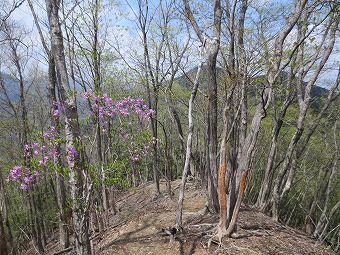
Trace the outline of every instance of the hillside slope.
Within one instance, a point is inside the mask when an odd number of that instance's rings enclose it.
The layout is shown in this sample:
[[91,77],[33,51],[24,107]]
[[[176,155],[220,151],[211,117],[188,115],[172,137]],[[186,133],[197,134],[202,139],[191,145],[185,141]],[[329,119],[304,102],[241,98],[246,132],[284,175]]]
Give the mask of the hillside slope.
[[[174,223],[177,200],[178,189],[180,181],[178,180],[172,183],[175,195],[172,201],[165,193],[157,197],[153,196],[155,187],[150,183],[128,191],[120,195],[116,201],[120,212],[111,219],[110,227],[101,233],[94,235],[93,242],[96,255],[107,255],[116,254],[120,255],[157,254],[165,255],[170,254],[188,255],[193,254],[201,255],[206,254],[238,254],[242,255],[251,254],[309,254],[328,255],[333,254],[330,250],[299,231],[272,221],[269,217],[247,207],[243,207],[239,216],[238,233],[236,238],[224,239],[222,245],[212,243],[209,249],[207,245],[218,219],[215,215],[203,215],[198,212],[204,208],[205,196],[195,183],[188,183],[185,196],[184,219],[184,228],[183,233],[177,235],[173,238],[163,234],[162,228],[171,227]],[[47,247],[47,254],[54,254],[58,251],[56,241],[58,236],[54,236]],[[35,254],[34,249],[32,248],[25,254]],[[162,183],[162,190],[166,190],[165,183]],[[61,254],[74,254],[70,251]]]

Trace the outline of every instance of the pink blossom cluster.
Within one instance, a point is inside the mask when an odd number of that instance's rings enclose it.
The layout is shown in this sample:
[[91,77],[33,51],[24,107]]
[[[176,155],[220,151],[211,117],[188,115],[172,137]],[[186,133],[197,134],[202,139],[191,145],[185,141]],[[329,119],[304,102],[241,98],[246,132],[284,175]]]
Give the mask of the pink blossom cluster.
[[72,147],[68,147],[67,149],[68,151],[69,159],[72,163],[75,159],[75,158],[78,154],[77,150],[75,149],[77,148]]
[[[84,97],[91,102],[91,112],[99,118],[102,129],[102,133],[108,135],[119,153],[120,157],[128,158],[131,164],[147,158],[151,153],[153,146],[159,147],[162,140],[151,137],[150,132],[150,117],[156,112],[150,108],[144,103],[142,98],[135,99],[129,96],[121,100],[116,100],[106,94],[100,95],[95,95],[94,91],[84,92]],[[8,181],[14,181],[20,183],[21,189],[27,189],[28,184],[32,183],[41,172],[38,172],[46,168],[49,161],[57,156],[57,148],[61,145],[57,142],[58,135],[56,132],[56,128],[52,126],[50,132],[41,134],[39,143],[35,141],[24,146],[24,158],[30,162],[28,166],[20,165],[14,166],[10,171],[7,178]],[[72,147],[68,147],[67,152],[70,161],[74,161],[78,153],[76,148]],[[53,116],[59,116],[63,110],[63,105],[57,101],[52,103],[59,108],[53,111]]]
[[149,120],[150,116],[151,116],[156,112],[152,109],[148,109],[148,106],[144,103],[142,98],[135,99],[129,96],[121,100],[115,100],[107,94],[99,95],[95,95],[92,90],[84,93],[84,98],[88,100],[92,100],[93,102],[91,105],[92,110],[92,114],[96,115],[100,118],[110,118],[114,117],[118,115],[123,116],[129,116],[135,114],[143,120]]
[[27,189],[27,185],[32,182],[39,174],[39,172],[37,171],[31,172],[30,168],[26,167],[22,165],[19,165],[15,166],[11,169],[9,174],[7,178],[7,181],[13,180],[11,181],[16,181],[20,182],[20,188],[23,189]]
[[58,109],[55,109],[53,112],[53,116],[60,116],[61,112],[64,111],[64,106],[59,102],[53,101],[53,105],[58,107]]
[[92,114],[95,114],[100,120],[103,134],[110,135],[115,144],[118,151],[120,151],[120,158],[124,158],[129,157],[130,163],[134,163],[147,157],[150,153],[152,149],[152,144],[161,144],[160,139],[152,138],[149,131],[150,129],[150,117],[155,114],[154,110],[149,108],[144,102],[142,98],[134,98],[129,96],[121,100],[115,100],[107,94],[99,95],[95,95],[93,91],[84,92],[84,97],[91,102]]
[[38,169],[46,167],[49,160],[56,156],[57,156],[57,148],[59,145],[55,140],[56,134],[57,136],[55,127],[51,127],[51,132],[42,133],[40,142],[32,142],[29,146],[29,144],[24,145],[24,152],[23,156],[30,162],[29,166],[17,165],[12,168],[8,174],[7,181],[14,181],[20,183],[20,189],[27,189],[27,185],[33,182],[36,177],[40,175]]

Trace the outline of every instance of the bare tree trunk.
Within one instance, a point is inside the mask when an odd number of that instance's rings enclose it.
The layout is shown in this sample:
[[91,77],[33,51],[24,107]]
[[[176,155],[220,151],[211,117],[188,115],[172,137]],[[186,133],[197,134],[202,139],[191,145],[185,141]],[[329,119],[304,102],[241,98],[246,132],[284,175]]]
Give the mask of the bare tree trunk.
[[256,205],[261,211],[266,211],[268,205],[269,199],[272,183],[275,167],[274,166],[278,149],[278,138],[283,122],[285,116],[288,108],[291,103],[292,103],[293,99],[294,91],[291,91],[291,87],[293,82],[293,79],[295,75],[292,67],[288,78],[287,85],[286,96],[278,114],[276,114],[276,102],[275,95],[273,95],[272,102],[272,106],[273,111],[272,116],[272,123],[270,139],[270,148],[268,153],[266,166],[263,180],[260,189],[259,194],[257,198]]
[[166,95],[165,99],[170,110],[174,118],[177,128],[179,141],[180,145],[181,157],[181,166],[184,167],[185,158],[184,139],[184,135],[183,131],[182,126],[179,115],[176,109],[175,109],[173,100],[171,94],[168,98]]
[[[227,210],[227,220],[230,221],[233,215],[239,194],[237,189],[238,181],[237,179],[238,157],[241,153],[247,137],[248,114],[247,103],[247,63],[244,45],[244,27],[245,17],[248,6],[248,0],[242,0],[241,7],[239,13],[238,35],[237,42],[237,50],[239,53],[239,57],[238,65],[234,65],[235,55],[233,56],[233,60],[229,59],[229,65],[234,66],[233,75],[238,78],[235,82],[236,88],[239,92],[240,95],[237,101],[239,101],[239,106],[237,112],[234,117],[234,121],[238,123],[233,128],[233,137],[232,141],[233,145],[231,155],[234,157],[229,161],[231,162],[230,167],[231,172],[227,177],[228,185]],[[230,22],[234,28],[236,2],[233,3]],[[231,31],[232,37],[235,37],[236,28],[232,33]]]
[[324,241],[326,232],[328,228],[330,221],[330,220],[334,215],[340,207],[340,201],[338,201],[331,209],[327,214],[325,210],[324,209],[316,227],[313,235],[321,241]]
[[[58,101],[56,96],[57,92],[56,88],[57,86],[57,79],[56,68],[53,54],[52,54],[47,45],[41,29],[39,23],[38,18],[35,11],[31,0],[27,0],[30,8],[42,43],[45,51],[48,56],[49,62],[49,69],[48,73],[49,77],[49,97],[51,109],[50,116],[51,122],[51,126],[56,127],[56,133],[60,135],[60,125],[59,116],[54,115],[54,111],[58,109],[58,106],[53,103]],[[59,156],[54,159],[56,179],[56,195],[59,211],[59,243],[63,248],[67,248],[69,245],[69,237],[68,228],[66,222],[66,192],[65,188],[64,177],[60,171],[58,167],[63,165]],[[59,145],[56,149],[57,151],[57,155],[60,155],[60,149]]]
[[201,43],[206,51],[206,66],[208,74],[207,80],[208,86],[208,100],[207,121],[208,127],[207,166],[208,196],[211,209],[217,212],[219,208],[217,190],[217,91],[216,68],[217,55],[219,51],[220,43],[221,30],[222,10],[220,0],[215,0],[213,3],[213,15],[214,19],[211,38],[206,37],[200,28],[191,10],[188,0],[183,0],[185,10],[185,14]]
[[[26,94],[25,90],[23,73],[24,71],[22,63],[22,59],[18,51],[17,38],[13,38],[11,27],[4,21],[4,29],[9,45],[11,51],[12,61],[13,61],[18,75],[19,89],[19,108],[21,112],[20,120],[21,128],[22,132],[20,141],[22,149],[28,142],[28,137],[30,132],[29,128],[28,119],[28,113],[26,103]],[[34,190],[32,189],[28,197],[31,216],[31,230],[33,234],[33,240],[36,244],[40,253],[42,254],[44,253],[43,242],[43,236],[42,236],[40,220],[36,216],[38,211],[36,205],[34,197]],[[24,155],[24,164],[26,167],[30,167],[30,155]]]
[[[181,156],[181,165],[184,169],[185,159],[184,134],[183,132],[182,125],[180,119],[180,117],[175,107],[173,100],[172,94],[171,92],[175,77],[178,71],[181,62],[183,58],[184,54],[188,48],[189,43],[189,39],[187,41],[181,52],[178,56],[173,56],[172,51],[172,49],[170,45],[170,40],[168,36],[166,36],[166,43],[169,53],[170,62],[171,76],[168,83],[169,84],[166,90],[167,92],[170,91],[170,93],[166,93],[165,100],[174,118],[177,127],[180,146]],[[175,57],[175,59],[172,58]]]
[[312,235],[315,228],[315,225],[313,221],[313,216],[314,216],[317,205],[317,195],[319,192],[320,187],[321,183],[321,179],[323,171],[322,170],[322,166],[320,170],[321,171],[319,171],[315,186],[314,190],[313,199],[312,199],[310,208],[308,212],[305,217],[303,229],[303,231],[305,231],[307,235]]
[[218,188],[219,210],[219,214],[220,214],[219,218],[219,223],[217,229],[217,234],[219,238],[220,243],[222,239],[222,237],[226,234],[227,220],[227,208],[226,183],[226,174],[227,162],[226,158],[227,156],[226,152],[227,144],[227,130],[228,126],[227,117],[227,112],[228,108],[226,107],[225,106],[223,117],[223,124],[224,122],[223,128],[220,149],[220,161],[219,165],[218,184]]
[[184,167],[182,175],[182,180],[179,189],[179,194],[178,205],[176,213],[176,222],[175,226],[178,230],[181,228],[182,224],[182,216],[183,206],[185,187],[187,176],[189,170],[191,154],[192,141],[193,129],[192,113],[193,109],[193,102],[195,98],[197,91],[199,83],[199,78],[202,66],[202,63],[200,63],[197,72],[193,87],[189,101],[188,118],[188,134],[187,141],[186,154]]
[[320,240],[323,240],[324,237],[328,227],[330,219],[335,213],[340,206],[340,201],[337,202],[329,211],[328,213],[329,201],[331,194],[332,186],[336,172],[339,156],[339,146],[336,135],[338,131],[337,130],[337,122],[336,120],[334,127],[333,136],[334,134],[335,154],[334,159],[331,171],[328,179],[326,193],[325,192],[325,197],[324,206],[322,210],[322,213],[316,225],[313,235]]
[[[238,210],[243,198],[243,195],[240,189],[242,183],[242,188],[245,189],[245,183],[241,182],[246,180],[245,176],[250,167],[253,156],[262,119],[266,116],[266,112],[270,104],[273,91],[274,84],[282,68],[281,64],[283,48],[283,44],[286,38],[295,25],[298,20],[307,1],[306,0],[302,0],[297,3],[294,11],[283,28],[279,33],[275,41],[273,58],[271,62],[272,64],[267,74],[267,79],[268,83],[263,89],[261,97],[261,102],[257,105],[248,133],[244,136],[244,128],[239,131],[241,132],[238,144],[239,147],[237,155],[237,160],[235,172],[231,174],[231,178],[228,190],[229,191],[228,200],[228,219],[231,221],[227,231],[229,235],[234,228],[233,223],[237,218]],[[241,121],[243,121],[246,116],[244,111],[246,104],[244,98],[240,98],[241,108]],[[242,25],[242,16],[244,15],[247,8],[247,1],[243,1],[242,9],[243,15],[240,16],[240,21]],[[240,69],[243,73],[239,76],[245,78],[246,70],[244,66],[245,63],[241,63]],[[242,47],[242,34],[239,37],[239,47]],[[244,84],[241,83],[241,93],[244,97]],[[242,28],[239,33],[242,33]]]
[[[320,121],[324,113],[329,106],[333,99],[337,96],[339,96],[339,93],[334,96],[335,91],[339,87],[340,83],[340,69],[339,67],[336,83],[332,90],[329,93],[327,101],[315,120],[312,123],[309,131],[306,135],[304,139],[302,144],[298,150],[298,154],[297,157],[299,158],[306,146],[308,141],[314,132]],[[321,183],[322,172],[324,172],[320,169],[317,180],[315,186],[313,197],[310,208],[307,215],[305,217],[303,229],[308,235],[312,235],[313,233],[313,227],[315,228],[315,225],[313,226],[313,216],[314,216],[317,205],[317,195],[319,191]],[[334,140],[336,143],[336,138]]]
[[[3,255],[8,255],[8,252],[6,239],[3,219],[2,212],[3,211],[5,206],[2,206],[0,208],[0,254]],[[1,171],[0,174],[0,196],[1,194],[0,200],[0,204],[3,205],[4,205],[5,201],[4,201],[5,199],[3,189],[3,181]]]
[[13,236],[11,228],[9,221],[8,215],[8,211],[9,203],[8,198],[5,191],[3,183],[3,178],[1,172],[0,173],[0,201],[2,205],[1,211],[2,223],[5,224],[5,225],[7,229],[7,240],[9,244],[9,249],[7,249],[7,251],[10,250],[10,253],[14,255],[17,254],[16,248],[14,247]]
[[162,128],[164,136],[164,142],[165,146],[164,151],[164,158],[165,162],[164,167],[164,176],[166,183],[168,194],[170,199],[174,198],[173,197],[173,193],[171,187],[171,171],[170,156],[169,143],[168,136],[166,132],[165,126],[160,122],[159,123]]
[[37,210],[34,191],[34,187],[33,187],[26,193],[28,194],[29,206],[31,221],[31,229],[33,237],[33,242],[37,248],[39,252],[39,254],[44,254],[44,250],[41,235],[42,234],[41,231],[40,224],[37,214]]
[[4,227],[3,222],[1,211],[0,212],[0,254],[3,255],[8,255],[8,252],[6,240]]
[[[159,84],[157,78],[159,73],[156,74],[157,77],[155,77],[153,71],[150,58],[148,46],[147,34],[148,10],[148,0],[146,0],[145,7],[141,1],[138,3],[139,11],[139,24],[141,29],[143,41],[144,60],[146,81],[145,81],[147,92],[149,108],[155,110],[156,114],[153,116],[151,116],[151,120],[152,132],[154,138],[157,139],[158,135],[157,128],[157,121],[158,99],[158,92]],[[158,161],[157,144],[153,144],[153,152],[152,163],[153,175],[156,188],[156,194],[160,194],[160,188],[158,166]],[[150,87],[150,83],[149,79],[151,79],[152,88]]]
[[244,193],[246,185],[246,181],[249,169],[248,170],[243,172],[242,175],[239,185],[239,191],[238,195],[234,209],[230,222],[225,234],[226,236],[230,236],[235,230],[236,224],[238,217],[239,210],[244,197]]
[[[99,12],[100,4],[98,0],[95,0],[94,5],[92,8],[93,30],[93,38],[92,53],[91,55],[93,59],[93,72],[94,74],[93,81],[96,91],[101,91],[101,81],[102,81],[100,72],[101,66],[100,60],[99,43],[99,18]],[[97,142],[98,171],[101,171],[102,180],[101,187],[101,198],[103,209],[106,213],[110,207],[108,196],[108,189],[106,183],[106,175],[103,164],[104,162],[104,158],[102,146],[103,147],[101,130],[100,126],[99,117],[96,117],[95,121],[97,130],[96,132]],[[108,222],[104,222],[105,228]]]
[[[55,157],[54,161],[55,167],[56,189],[56,194],[59,211],[59,215],[60,219],[59,224],[59,239],[60,245],[64,248],[69,247],[69,233],[66,221],[67,208],[66,207],[66,193],[64,176],[60,171],[59,167],[63,165],[60,157]],[[51,109],[51,126],[56,127],[56,133],[60,135],[60,125],[59,116],[54,116],[53,112],[59,108],[53,102],[57,102],[56,91],[57,93],[56,86],[57,82],[56,77],[55,62],[52,54],[50,52],[49,61],[49,94]],[[57,155],[60,155],[60,146],[56,147]]]
[[91,187],[86,187],[84,190],[85,183],[87,183],[87,174],[84,168],[83,156],[81,150],[80,129],[78,120],[78,116],[75,99],[70,87],[67,72],[62,33],[61,27],[59,21],[59,4],[61,3],[54,0],[46,0],[46,4],[50,27],[51,44],[52,48],[51,52],[54,56],[60,83],[59,92],[65,111],[65,122],[66,148],[68,152],[68,166],[70,170],[70,180],[73,220],[73,227],[75,234],[75,241],[76,253],[80,255],[91,255],[91,247],[89,237],[89,202]]
[[[279,204],[282,199],[290,189],[291,185],[291,180],[293,177],[295,170],[291,165],[294,153],[296,154],[297,144],[303,133],[305,120],[310,103],[310,94],[312,86],[314,85],[320,73],[327,61],[333,49],[335,41],[335,34],[336,29],[331,29],[331,31],[328,44],[319,63],[313,73],[303,92],[302,91],[303,80],[307,74],[306,70],[309,70],[316,61],[317,57],[306,66],[303,62],[303,49],[300,49],[298,56],[300,67],[299,77],[297,83],[297,95],[299,106],[299,114],[296,126],[296,130],[289,143],[284,160],[276,178],[273,190],[272,199],[272,217],[275,221],[279,219]],[[323,37],[326,38],[328,34],[328,30],[331,27],[337,27],[339,23],[338,19],[331,18]],[[298,39],[304,38],[305,27],[299,27]],[[288,177],[284,183],[284,181],[286,174]],[[307,13],[305,17],[307,17]]]

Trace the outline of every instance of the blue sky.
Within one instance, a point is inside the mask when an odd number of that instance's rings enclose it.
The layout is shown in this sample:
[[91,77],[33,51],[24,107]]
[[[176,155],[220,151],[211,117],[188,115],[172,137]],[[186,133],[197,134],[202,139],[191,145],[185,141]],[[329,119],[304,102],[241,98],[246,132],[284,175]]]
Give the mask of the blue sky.
[[[32,37],[34,38],[36,50],[42,54],[42,48],[40,42],[39,36],[35,28],[30,10],[27,3],[25,3],[12,13],[12,18],[24,25],[26,29],[34,31]],[[334,53],[331,55],[329,63],[329,70],[324,74],[320,77],[325,81],[320,82],[319,85],[326,84],[326,80],[331,83],[336,79],[337,71],[337,66],[339,66],[340,54],[340,40],[337,40]],[[113,34],[121,34],[122,41],[126,41],[128,43],[125,50],[129,50],[133,45],[134,36],[138,36],[138,33],[133,35],[134,32],[129,31],[116,27]],[[121,6],[123,14],[127,15],[130,20],[135,18],[133,12],[130,8],[131,7],[135,10],[137,10],[137,6],[136,1],[129,1],[131,2],[130,6],[126,4],[123,0]],[[113,23],[122,27],[129,27],[130,29],[136,25],[134,24],[123,16],[118,16],[116,12],[117,19],[113,18]],[[283,4],[287,5],[293,1],[288,0],[284,1],[262,0],[252,1],[258,5],[258,6],[274,4]],[[40,8],[36,8],[36,10],[40,16],[45,15],[43,10],[44,6],[44,2],[42,0]],[[152,0],[150,3],[150,9],[151,9],[158,4],[158,1]],[[46,64],[44,64],[44,61],[41,61],[41,68],[46,70]],[[272,28],[275,30],[275,27]],[[331,64],[333,67],[331,68]]]

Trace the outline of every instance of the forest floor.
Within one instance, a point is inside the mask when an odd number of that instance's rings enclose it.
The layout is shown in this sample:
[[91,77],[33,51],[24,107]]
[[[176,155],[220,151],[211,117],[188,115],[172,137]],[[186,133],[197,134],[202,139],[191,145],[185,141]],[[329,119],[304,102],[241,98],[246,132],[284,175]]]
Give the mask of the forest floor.
[[[183,216],[184,230],[173,237],[165,235],[162,229],[174,226],[175,220],[180,179],[171,183],[174,194],[172,201],[167,195],[165,182],[161,182],[161,189],[163,193],[159,196],[155,196],[155,185],[150,183],[127,191],[118,196],[117,203],[118,213],[110,218],[110,225],[106,230],[96,234],[92,240],[96,255],[137,255],[142,254],[173,255],[234,254],[232,255],[269,254],[275,255],[280,254],[305,254],[332,255],[331,250],[307,236],[302,232],[273,221],[268,216],[247,207],[243,206],[239,215],[237,236],[233,238],[224,238],[220,245],[214,242],[208,248],[208,242],[214,232],[218,217],[210,214],[202,215],[202,210],[205,206],[206,196],[198,186],[188,181],[185,195]],[[46,254],[54,254],[58,251],[57,242],[57,236],[54,236],[46,247]],[[35,254],[33,248],[25,254]],[[72,251],[61,253],[63,254],[72,254]]]

